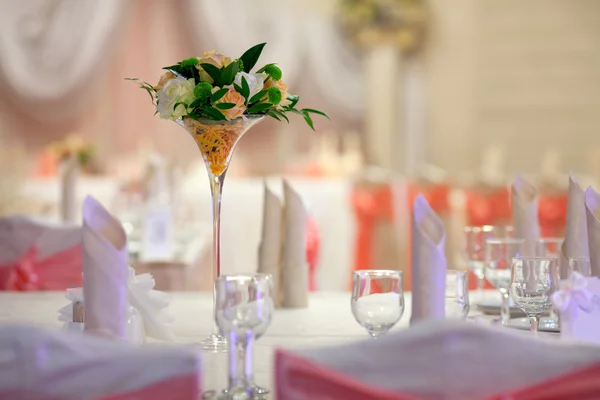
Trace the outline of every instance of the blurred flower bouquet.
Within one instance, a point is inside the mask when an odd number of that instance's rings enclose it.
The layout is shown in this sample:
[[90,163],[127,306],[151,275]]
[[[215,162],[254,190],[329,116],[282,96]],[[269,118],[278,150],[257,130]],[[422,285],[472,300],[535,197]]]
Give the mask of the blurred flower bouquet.
[[95,151],[93,144],[76,135],[71,135],[63,139],[54,142],[49,145],[49,150],[55,159],[59,164],[63,164],[72,160],[86,172],[93,172],[93,159]]
[[[328,116],[321,111],[308,108],[300,109],[296,107],[300,97],[289,94],[287,86],[282,79],[283,75],[281,69],[275,64],[268,64],[253,72],[265,45],[261,43],[249,49],[236,60],[215,51],[206,52],[202,57],[193,57],[164,68],[167,72],[163,74],[156,86],[137,79],[128,79],[139,83],[141,88],[148,92],[161,118],[173,120],[185,128],[194,139],[202,155],[210,180],[213,205],[213,278],[220,276],[220,209],[222,188],[226,172],[236,145],[242,136],[253,126],[267,116],[279,121],[285,120],[289,123],[288,114],[299,114],[314,131],[312,115]],[[223,338],[215,334],[204,342],[205,348],[213,350],[225,349],[226,343]]]

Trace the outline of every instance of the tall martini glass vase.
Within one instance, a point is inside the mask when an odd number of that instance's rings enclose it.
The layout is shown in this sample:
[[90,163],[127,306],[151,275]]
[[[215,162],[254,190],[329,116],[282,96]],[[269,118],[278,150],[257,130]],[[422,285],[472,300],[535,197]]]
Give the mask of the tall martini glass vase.
[[[209,178],[212,198],[213,224],[212,269],[212,278],[213,282],[221,275],[220,250],[220,219],[222,191],[225,178],[235,147],[244,134],[263,119],[262,115],[251,115],[244,118],[239,118],[229,121],[215,121],[206,119],[196,120],[189,118],[177,122],[188,131],[196,142],[204,161]],[[213,311],[212,334],[201,342],[202,347],[207,350],[216,352],[227,351],[228,347],[226,339],[219,333],[214,320],[215,306],[215,297],[213,284]]]

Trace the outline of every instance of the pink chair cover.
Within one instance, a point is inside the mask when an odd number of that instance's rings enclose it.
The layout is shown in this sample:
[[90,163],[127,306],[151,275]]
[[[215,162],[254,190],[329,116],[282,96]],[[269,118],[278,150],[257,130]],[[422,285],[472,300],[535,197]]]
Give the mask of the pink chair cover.
[[31,247],[18,261],[12,264],[0,266],[0,290],[9,291],[39,291],[44,290],[61,291],[71,287],[78,287],[82,286],[82,269],[81,246],[79,245],[73,247],[48,256],[42,259],[38,259],[38,251],[35,246]]

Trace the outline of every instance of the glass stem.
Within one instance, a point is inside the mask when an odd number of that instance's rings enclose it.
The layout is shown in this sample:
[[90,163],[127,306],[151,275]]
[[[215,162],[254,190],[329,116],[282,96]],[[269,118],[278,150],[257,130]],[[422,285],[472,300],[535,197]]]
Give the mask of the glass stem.
[[538,331],[540,318],[539,314],[534,316],[530,316],[530,330],[534,335],[538,335]]
[[[212,258],[212,277],[214,283],[220,275],[220,223],[222,190],[226,171],[224,171],[220,176],[214,176],[209,170],[210,185],[211,189],[213,212],[213,235]],[[215,316],[216,309],[216,289],[213,284],[213,333],[218,333]]]
[[480,297],[480,299],[483,294],[483,293],[485,285],[485,279],[484,275],[479,274],[478,276],[477,274],[477,291]]
[[501,319],[502,325],[504,326],[508,325],[510,318],[510,311],[509,294],[507,293],[502,293]]
[[240,337],[234,329],[229,336],[229,390],[240,389],[245,390],[250,396],[252,388],[251,385],[253,379],[252,375],[253,367],[252,354],[253,334],[250,330],[245,333],[245,337]]

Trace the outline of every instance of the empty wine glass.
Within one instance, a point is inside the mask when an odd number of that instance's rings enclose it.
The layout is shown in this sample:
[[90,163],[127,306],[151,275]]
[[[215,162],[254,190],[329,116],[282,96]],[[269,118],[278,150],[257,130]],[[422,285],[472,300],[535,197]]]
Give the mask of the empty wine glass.
[[530,331],[537,335],[540,317],[544,313],[548,311],[552,306],[552,295],[558,288],[560,279],[558,268],[558,259],[555,257],[517,257],[512,260],[512,272],[510,288],[510,295],[515,304],[525,312],[530,319]]
[[380,270],[361,270],[353,272],[353,289],[351,301],[351,306],[352,312],[357,322],[366,329],[373,338],[377,337],[388,332],[402,317],[404,310],[404,301],[402,275],[402,271]]
[[511,266],[513,258],[522,255],[525,249],[525,239],[506,238],[504,239],[487,239],[485,249],[485,275],[488,280],[494,287],[498,289],[502,297],[501,314],[501,321],[502,325],[508,325],[510,318],[509,288],[511,280]]
[[572,257],[568,259],[569,268],[568,277],[570,277],[573,272],[577,272],[586,277],[591,276],[591,263],[589,257]]
[[485,225],[483,226],[470,226],[464,227],[463,232],[461,250],[462,257],[466,262],[468,267],[475,275],[477,279],[477,287],[479,292],[483,291],[485,280],[485,258],[484,249],[486,240],[493,238],[507,238],[512,237],[513,230],[511,226],[499,226]]
[[468,291],[468,271],[448,270],[446,274],[445,303],[445,317],[451,319],[465,319],[469,313],[470,307]]
[[252,348],[255,337],[255,332],[264,332],[271,321],[274,307],[272,296],[273,284],[271,275],[265,274],[222,276],[216,280],[216,308],[215,319],[221,335],[228,339],[229,349],[229,372],[228,387],[218,399],[260,399],[264,398],[265,393],[257,393],[253,380]]
[[565,238],[552,237],[554,238],[541,238],[536,241],[536,255],[540,257],[557,257],[561,254],[562,246]]

